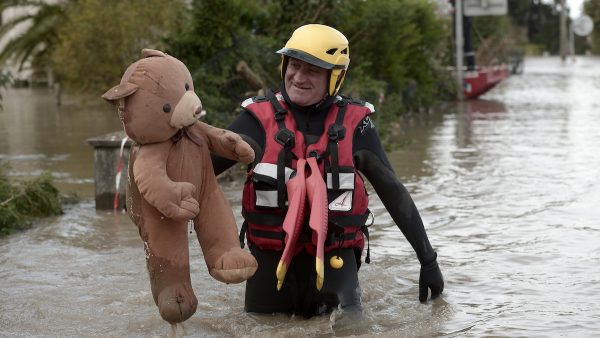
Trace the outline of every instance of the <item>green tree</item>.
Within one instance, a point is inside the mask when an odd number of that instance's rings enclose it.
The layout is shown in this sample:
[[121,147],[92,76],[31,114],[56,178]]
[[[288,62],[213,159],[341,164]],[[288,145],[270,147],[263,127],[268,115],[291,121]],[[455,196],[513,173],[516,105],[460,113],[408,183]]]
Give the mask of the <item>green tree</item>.
[[81,92],[102,92],[119,81],[123,71],[129,64],[138,59],[142,48],[165,49],[162,39],[168,32],[185,23],[181,19],[185,6],[184,1],[140,0],[121,1],[113,0],[81,0],[72,2],[67,11],[58,33],[59,44],[54,49],[51,58],[58,75],[68,88]]
[[0,26],[0,38],[4,37],[16,27],[23,25],[29,25],[27,29],[21,34],[10,40],[8,42],[0,52],[0,65],[5,64],[9,60],[13,60],[21,69],[28,60],[34,62],[41,67],[48,67],[48,55],[57,43],[57,31],[64,18],[65,9],[69,3],[68,1],[61,1],[53,3],[48,3],[44,1],[28,0],[0,0],[0,13],[10,7],[19,7],[24,9],[23,14],[12,18]]
[[351,61],[349,74],[342,91],[376,102],[382,93],[390,104],[389,111],[396,115],[412,107],[427,105],[440,98],[439,78],[447,73],[436,60],[443,49],[440,44],[448,33],[445,24],[434,16],[434,8],[428,1],[416,0],[385,0],[375,1],[347,0],[342,2],[333,0],[313,0],[309,1],[291,0],[270,1],[212,0],[194,0],[190,13],[193,19],[184,30],[173,35],[168,39],[169,51],[186,63],[192,72],[197,91],[209,112],[208,121],[220,125],[227,124],[234,116],[241,100],[258,89],[237,66],[242,61],[246,63],[251,71],[261,79],[262,87],[277,87],[281,81],[278,68],[281,58],[274,52],[282,47],[295,28],[308,23],[323,23],[340,29],[350,39]]
[[488,65],[506,62],[511,52],[519,42],[523,43],[525,38],[516,31],[517,25],[512,25],[508,16],[482,16],[473,18],[472,33],[473,44],[476,51],[476,60],[479,65]]
[[[4,89],[11,81],[11,75],[3,72],[0,72],[0,90]],[[3,98],[1,92],[0,95],[0,111],[4,110],[3,109],[2,102]]]
[[264,33],[269,34],[279,43],[278,47],[281,47],[289,38],[291,33],[301,25],[311,23],[326,23],[339,29],[341,21],[340,12],[345,6],[354,4],[357,1],[351,0],[342,1],[330,0],[282,0],[278,1],[269,1],[268,11],[269,15],[269,20],[265,22]]
[[528,44],[535,49],[541,49],[541,51],[546,51],[553,54],[559,54],[559,32],[560,12],[558,11],[556,2],[548,2],[536,0],[528,0],[527,2],[516,0],[509,1],[509,13],[515,22],[522,27],[526,28]]
[[[403,106],[394,108],[388,107],[396,115],[404,111],[428,106],[441,98],[438,86],[439,80],[447,73],[438,60],[444,59],[443,54],[448,52],[443,45],[450,33],[448,23],[435,16],[435,9],[430,2],[417,0],[383,0],[375,2],[365,1],[355,1],[345,6],[340,6],[338,19],[341,29],[350,38],[352,63],[351,61],[350,82],[358,75],[370,81],[369,78],[385,84],[384,91],[386,99],[398,95]],[[373,101],[378,99],[373,92],[369,93],[363,92],[361,96]]]
[[195,88],[203,102],[203,106],[208,111],[207,122],[222,126],[231,121],[240,102],[244,97],[255,95],[261,88],[253,87],[235,67],[242,62],[249,67],[250,71],[260,79],[261,87],[271,87],[277,83],[276,68],[278,57],[273,53],[276,44],[265,30],[267,23],[270,19],[268,15],[268,6],[263,6],[259,1],[231,0],[193,0],[186,25],[182,30],[171,35],[168,39],[168,52],[178,58],[187,65],[193,75]]

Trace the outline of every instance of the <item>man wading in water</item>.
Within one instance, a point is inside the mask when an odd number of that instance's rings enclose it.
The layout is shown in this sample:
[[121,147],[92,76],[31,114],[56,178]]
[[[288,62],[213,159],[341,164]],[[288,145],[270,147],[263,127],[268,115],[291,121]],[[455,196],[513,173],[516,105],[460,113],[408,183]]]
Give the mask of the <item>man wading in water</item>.
[[[370,116],[375,110],[370,103],[339,96],[338,92],[346,74],[350,60],[348,41],[340,31],[324,25],[310,24],[298,28],[283,48],[276,52],[282,55],[281,75],[283,82],[279,92],[249,99],[242,103],[243,111],[228,128],[240,134],[255,149],[256,159],[249,171],[243,193],[243,215],[245,220],[240,237],[246,236],[250,250],[258,262],[258,271],[246,282],[245,311],[261,313],[294,313],[308,317],[328,312],[340,306],[344,308],[360,308],[360,291],[357,273],[361,263],[361,256],[368,233],[366,224],[369,217],[368,198],[360,172],[369,180],[386,208],[415,251],[421,265],[419,281],[419,301],[426,302],[430,288],[432,300],[443,291],[444,281],[418,211],[407,190],[397,178],[388,160]],[[212,158],[217,176],[236,162],[221,158]],[[365,262],[370,263],[368,242]]]

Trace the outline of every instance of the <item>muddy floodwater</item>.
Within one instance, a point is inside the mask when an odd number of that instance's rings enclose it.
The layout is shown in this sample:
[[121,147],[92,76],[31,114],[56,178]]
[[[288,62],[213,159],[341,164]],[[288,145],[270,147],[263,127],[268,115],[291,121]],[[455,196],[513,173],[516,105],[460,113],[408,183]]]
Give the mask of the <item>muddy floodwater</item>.
[[[203,337],[311,337],[356,336],[418,337],[430,336],[461,337],[503,336],[508,337],[589,337],[600,333],[600,126],[600,58],[579,58],[562,63],[558,58],[526,58],[523,74],[512,76],[479,100],[443,105],[431,113],[403,119],[398,137],[401,146],[389,153],[390,160],[418,206],[447,284],[441,299],[423,304],[418,302],[419,265],[416,256],[373,192],[369,203],[376,219],[370,230],[371,265],[363,264],[359,273],[364,311],[360,317],[352,317],[340,310],[329,315],[308,319],[279,315],[248,314],[243,311],[244,285],[224,285],[209,277],[197,242],[190,236],[193,284],[199,299],[198,312],[176,331],[176,336]],[[94,210],[93,153],[85,139],[121,129],[116,114],[106,103],[65,98],[63,107],[57,110],[52,93],[45,90],[4,90],[4,111],[0,112],[0,161],[11,163],[10,175],[16,179],[32,177],[49,170],[63,193],[78,192],[82,202],[65,207],[64,215],[38,221],[32,229],[0,239],[0,337],[162,337],[171,335],[173,329],[160,318],[151,296],[141,240],[126,214]],[[241,208],[241,182],[222,184],[238,216]]]

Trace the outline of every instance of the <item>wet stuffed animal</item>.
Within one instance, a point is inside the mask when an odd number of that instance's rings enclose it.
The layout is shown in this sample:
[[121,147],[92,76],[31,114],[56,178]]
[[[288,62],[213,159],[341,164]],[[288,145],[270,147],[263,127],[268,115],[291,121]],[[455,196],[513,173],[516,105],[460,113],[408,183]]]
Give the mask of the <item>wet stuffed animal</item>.
[[251,277],[257,269],[257,263],[253,256],[240,248],[236,224],[230,204],[219,187],[213,170],[210,155],[211,151],[221,156],[247,163],[253,162],[254,154],[252,148],[235,133],[214,127],[197,120],[202,109],[201,102],[195,93],[191,76],[187,68],[181,61],[160,51],[143,49],[143,58],[128,67],[119,84],[106,92],[102,97],[117,106],[126,133],[135,143],[131,150],[126,204],[129,215],[138,228],[144,244],[152,293],[162,318],[172,324],[185,321],[196,312],[197,299],[191,287],[188,241],[188,221],[192,220],[210,274],[217,280],[227,283],[239,283]]

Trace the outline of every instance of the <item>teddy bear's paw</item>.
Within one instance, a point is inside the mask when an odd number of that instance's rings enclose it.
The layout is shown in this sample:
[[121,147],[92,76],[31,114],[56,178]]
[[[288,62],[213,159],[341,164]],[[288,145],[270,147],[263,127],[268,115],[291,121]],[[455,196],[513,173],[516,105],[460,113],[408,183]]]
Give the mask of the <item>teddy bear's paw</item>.
[[195,218],[198,214],[200,210],[199,208],[199,204],[197,200],[191,197],[185,197],[181,202],[178,207],[177,205],[176,214],[172,219],[179,220],[189,220]]
[[195,186],[190,183],[184,182],[176,182],[178,190],[177,197],[168,204],[163,212],[169,218],[179,221],[186,221],[195,218],[198,214],[200,210],[198,201],[191,196],[195,191]]
[[253,162],[255,158],[255,154],[253,150],[249,145],[244,142],[243,144],[238,144],[236,147],[235,152],[238,157],[240,162],[247,164],[249,164]]
[[248,164],[253,162],[255,156],[254,151],[251,146],[242,139],[238,134],[231,132],[227,131],[223,136],[223,147],[233,154],[233,159],[243,163]]
[[214,267],[210,268],[209,272],[213,278],[225,283],[240,283],[252,277],[256,271],[258,265],[256,259],[252,255],[238,247],[230,250],[221,256],[217,261]]
[[169,205],[165,210],[164,213],[167,217],[177,221],[185,221],[193,219],[198,215],[199,211],[199,206],[198,201],[191,197],[189,197],[182,200],[179,205],[173,204]]
[[188,283],[181,283],[165,287],[159,294],[157,303],[161,317],[166,321],[173,324],[185,321],[195,313],[197,305],[197,299],[191,287]]
[[255,157],[254,151],[251,146],[247,143],[237,134],[231,133],[234,139],[231,143],[233,147],[233,150],[239,161],[243,163],[248,164],[253,162]]

